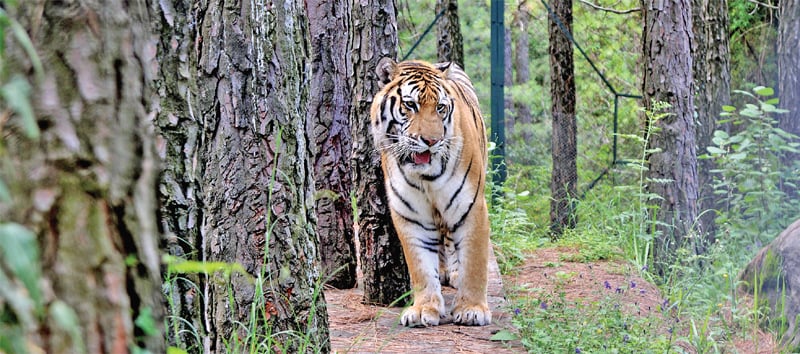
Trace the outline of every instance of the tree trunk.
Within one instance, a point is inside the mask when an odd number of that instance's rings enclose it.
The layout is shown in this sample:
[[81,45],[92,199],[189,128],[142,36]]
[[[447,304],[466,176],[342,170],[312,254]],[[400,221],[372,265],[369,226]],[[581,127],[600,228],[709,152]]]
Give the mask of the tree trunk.
[[439,62],[454,62],[464,69],[463,38],[460,29],[460,24],[458,14],[458,0],[436,0],[436,15],[445,9],[443,16],[437,21],[437,36],[438,40],[437,53]]
[[[730,105],[730,57],[728,39],[728,8],[727,0],[692,0],[692,14],[694,38],[693,55],[693,76],[697,91],[695,103],[697,114],[697,140],[698,154],[704,154],[707,146],[712,145],[713,131],[726,128],[717,124],[723,105]],[[698,180],[699,192],[698,207],[703,213],[700,217],[700,226],[705,234],[703,249],[714,242],[716,229],[715,223],[717,198],[712,187],[713,175],[711,171],[717,167],[712,159],[698,160]]]
[[[654,267],[657,273],[663,276],[678,249],[687,245],[688,237],[696,231],[698,186],[693,94],[692,89],[692,61],[691,52],[692,30],[690,0],[642,0],[645,22],[643,34],[643,60],[645,64],[643,84],[643,105],[648,112],[668,114],[652,124],[655,129],[649,132],[648,149],[659,149],[648,156],[648,191],[660,197],[654,200],[656,214],[655,221]],[[660,111],[654,102],[666,102],[671,106]]]
[[314,132],[316,153],[314,166],[317,194],[315,198],[318,222],[317,227],[324,275],[328,284],[338,288],[353,288],[356,284],[356,257],[351,200],[352,189],[350,156],[352,149],[350,118],[352,100],[351,92],[349,42],[349,0],[309,0],[307,6],[310,28],[312,55],[312,78],[310,90],[309,119],[314,125]]
[[202,338],[199,344],[185,343],[181,346],[191,351],[216,352],[237,352],[249,347],[266,352],[329,351],[327,319],[321,288],[315,228],[313,170],[313,125],[307,114],[310,75],[308,25],[302,0],[290,1],[276,7],[262,1],[235,3],[212,1],[194,4],[179,0],[159,1],[162,20],[162,68],[165,74],[179,74],[174,80],[167,76],[161,81],[163,98],[158,122],[165,141],[164,153],[170,166],[161,182],[162,200],[180,209],[166,219],[168,230],[184,241],[177,249],[191,259],[241,265],[242,271],[209,273],[198,277],[196,289],[179,295],[197,310],[186,310],[198,316],[189,320]]
[[[159,180],[160,225],[165,235],[166,252],[178,258],[197,261],[201,259],[198,253],[202,246],[202,238],[200,234],[200,222],[203,212],[199,181],[200,176],[198,156],[201,144],[200,133],[203,121],[201,116],[193,112],[198,108],[195,101],[197,95],[196,76],[197,58],[194,51],[194,14],[191,0],[160,1],[158,6],[153,7],[151,28],[159,35],[157,58],[160,74],[155,77],[155,86],[161,99],[155,123],[158,136],[159,155],[162,160],[162,169]],[[193,330],[204,334],[205,325],[202,320],[201,296],[186,296],[196,292],[196,285],[201,283],[201,278],[196,274],[186,274],[176,275],[168,274],[165,283],[169,299],[167,337],[171,346],[187,349],[193,346],[199,347],[201,343],[194,343]]]
[[[512,27],[518,31],[515,44],[514,63],[516,73],[515,84],[521,86],[526,85],[530,79],[529,62],[529,42],[528,29],[531,15],[529,6],[527,1],[523,0],[519,4],[515,17],[512,23]],[[524,126],[519,137],[523,141],[529,141],[533,138],[531,132],[530,126],[533,122],[531,111],[527,103],[522,100],[515,100],[514,105],[514,109],[516,113],[516,121]]]
[[[33,85],[31,99],[41,136],[36,140],[26,138],[15,124],[20,117],[13,116],[2,135],[3,162],[0,178],[10,187],[12,202],[0,202],[0,220],[22,223],[35,233],[41,258],[41,279],[34,279],[41,287],[42,311],[33,316],[33,323],[24,334],[28,346],[23,351],[55,353],[125,353],[138,347],[151,352],[166,352],[161,332],[162,308],[155,183],[158,174],[150,112],[153,99],[150,84],[154,73],[150,71],[154,53],[146,3],[142,1],[64,2],[29,0],[20,3],[19,8],[6,4],[2,7],[22,24],[42,61],[43,73],[33,73],[30,58],[7,31],[8,72],[20,75]],[[1,276],[10,268],[3,264],[0,268]],[[5,307],[7,299],[0,299],[0,307]]]
[[[778,85],[777,89],[780,100],[779,106],[790,111],[779,116],[779,127],[785,131],[800,136],[800,1],[794,0],[784,0],[779,2],[778,55]],[[788,153],[783,156],[785,166],[798,166],[797,162],[800,158],[800,154],[794,153]],[[780,188],[788,195],[794,197],[798,196],[798,188],[784,183]]]
[[[513,67],[512,44],[512,37],[510,28],[506,27],[504,30],[504,43],[503,47],[504,51],[504,87],[511,88],[513,84]],[[504,110],[511,112],[513,112],[514,103],[514,99],[510,90],[504,90]],[[513,135],[515,127],[515,114],[505,116],[505,127],[510,135]]]
[[[559,237],[563,232],[565,228],[574,228],[577,222],[573,201],[577,196],[577,142],[576,138],[577,126],[575,111],[576,98],[572,44],[552,17],[548,17],[549,27],[551,85],[552,142],[551,146],[552,152],[553,168],[550,187],[551,191],[550,228],[553,237]],[[551,2],[553,12],[567,29],[572,32],[572,0]]]
[[383,57],[396,58],[396,16],[394,0],[380,0],[358,1],[353,0],[351,18],[352,24],[351,42],[353,46],[352,57],[353,108],[351,115],[353,146],[353,157],[352,172],[357,203],[358,227],[357,236],[360,247],[360,257],[364,283],[364,300],[369,303],[390,304],[409,291],[409,278],[400,242],[392,223],[388,206],[379,155],[374,146],[370,130],[370,109],[373,96],[379,89],[379,81],[375,72],[378,61]]

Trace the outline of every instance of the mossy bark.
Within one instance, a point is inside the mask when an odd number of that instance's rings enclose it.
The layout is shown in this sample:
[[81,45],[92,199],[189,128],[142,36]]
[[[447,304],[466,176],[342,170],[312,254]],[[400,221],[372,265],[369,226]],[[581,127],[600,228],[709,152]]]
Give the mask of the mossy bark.
[[[166,351],[159,329],[162,316],[155,189],[158,163],[155,154],[151,118],[152,92],[149,87],[154,72],[150,70],[154,49],[148,26],[149,19],[146,2],[110,0],[105,2],[28,0],[6,9],[26,30],[43,64],[41,76],[33,71],[30,58],[9,34],[6,39],[10,71],[25,76],[33,86],[31,98],[41,135],[39,139],[27,139],[14,123],[6,126],[2,140],[3,147],[2,180],[8,184],[13,196],[13,202],[0,204],[0,219],[24,224],[37,234],[41,257],[45,312],[39,318],[37,331],[28,342],[48,353],[80,352],[97,353],[125,353],[137,347],[156,352]],[[65,313],[73,312],[77,322],[64,327]],[[148,317],[155,328],[146,328],[135,321]]]

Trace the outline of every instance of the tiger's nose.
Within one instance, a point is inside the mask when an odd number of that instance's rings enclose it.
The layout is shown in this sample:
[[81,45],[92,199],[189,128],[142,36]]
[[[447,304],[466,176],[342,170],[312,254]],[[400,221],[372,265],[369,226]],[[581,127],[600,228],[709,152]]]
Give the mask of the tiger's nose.
[[421,140],[429,146],[432,146],[436,144],[439,140],[439,139],[427,137],[421,137]]

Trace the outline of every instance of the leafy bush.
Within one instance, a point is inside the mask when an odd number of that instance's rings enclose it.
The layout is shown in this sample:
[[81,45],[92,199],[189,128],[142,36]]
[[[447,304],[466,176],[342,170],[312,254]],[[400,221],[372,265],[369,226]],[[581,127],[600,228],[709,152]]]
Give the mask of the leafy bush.
[[773,95],[773,90],[765,87],[755,87],[752,92],[734,91],[752,101],[738,110],[732,106],[723,106],[723,123],[731,123],[737,131],[732,134],[721,130],[715,131],[712,141],[715,145],[707,147],[708,154],[702,157],[714,159],[718,167],[714,171],[714,193],[720,197],[717,222],[721,230],[720,241],[733,248],[747,250],[747,254],[742,254],[743,259],[749,259],[751,255],[793,221],[800,209],[800,202],[789,197],[780,189],[781,185],[797,186],[800,178],[795,172],[798,167],[783,165],[785,153],[798,153],[798,137],[788,133],[777,127],[777,120],[772,116],[788,112],[776,107],[778,98],[768,98]]

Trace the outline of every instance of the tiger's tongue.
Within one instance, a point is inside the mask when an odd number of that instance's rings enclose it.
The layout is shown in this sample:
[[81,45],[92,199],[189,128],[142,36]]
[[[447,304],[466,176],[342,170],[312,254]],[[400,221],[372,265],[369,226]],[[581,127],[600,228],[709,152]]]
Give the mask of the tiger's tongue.
[[430,163],[431,156],[430,151],[425,151],[425,152],[413,154],[414,162],[414,163],[419,165],[422,164],[426,164]]

